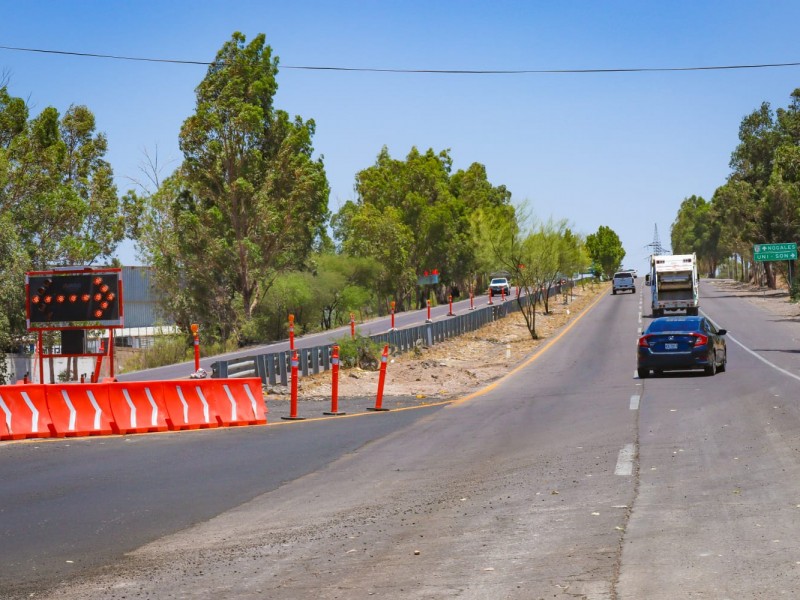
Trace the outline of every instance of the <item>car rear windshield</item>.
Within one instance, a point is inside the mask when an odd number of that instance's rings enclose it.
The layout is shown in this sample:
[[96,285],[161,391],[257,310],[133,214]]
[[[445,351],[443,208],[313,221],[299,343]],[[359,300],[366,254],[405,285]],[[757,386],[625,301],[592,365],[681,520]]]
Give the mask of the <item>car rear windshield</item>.
[[676,320],[661,320],[653,321],[648,328],[648,332],[652,333],[677,331],[682,332],[699,331],[701,326],[699,320],[685,320],[680,319]]
[[615,279],[628,278],[632,278],[632,274],[628,273],[617,273],[619,274],[615,274],[614,277]]

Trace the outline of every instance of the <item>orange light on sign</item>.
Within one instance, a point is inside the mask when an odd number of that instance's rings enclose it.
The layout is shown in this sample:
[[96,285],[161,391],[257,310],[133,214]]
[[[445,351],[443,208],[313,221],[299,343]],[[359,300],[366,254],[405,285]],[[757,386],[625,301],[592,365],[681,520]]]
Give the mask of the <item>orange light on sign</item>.
[[56,296],[56,302],[60,304],[64,302],[65,300],[65,296],[61,294],[60,294]]
[[68,299],[69,299],[69,302],[74,303],[77,301],[78,296],[75,294],[71,294]]
[[113,301],[115,298],[116,297],[114,293],[108,293],[106,297],[109,302]]
[[97,276],[99,277],[95,277],[93,281],[94,285],[100,285],[102,282],[103,281],[101,277]]

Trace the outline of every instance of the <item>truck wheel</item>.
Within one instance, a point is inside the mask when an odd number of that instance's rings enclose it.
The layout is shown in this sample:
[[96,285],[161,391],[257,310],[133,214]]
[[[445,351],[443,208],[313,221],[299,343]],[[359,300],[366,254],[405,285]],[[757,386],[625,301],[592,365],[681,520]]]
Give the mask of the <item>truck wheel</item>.
[[612,289],[612,295],[616,295],[617,292],[616,289]]

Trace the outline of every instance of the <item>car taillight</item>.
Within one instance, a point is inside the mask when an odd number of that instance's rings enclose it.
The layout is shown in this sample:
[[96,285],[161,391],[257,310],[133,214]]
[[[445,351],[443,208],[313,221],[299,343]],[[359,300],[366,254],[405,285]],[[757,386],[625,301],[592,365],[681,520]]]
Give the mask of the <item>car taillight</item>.
[[650,335],[645,335],[639,338],[638,346],[640,347],[649,348],[649,341]]
[[695,338],[694,342],[694,346],[702,346],[707,344],[708,342],[708,337],[702,334],[698,334],[694,333],[691,335]]

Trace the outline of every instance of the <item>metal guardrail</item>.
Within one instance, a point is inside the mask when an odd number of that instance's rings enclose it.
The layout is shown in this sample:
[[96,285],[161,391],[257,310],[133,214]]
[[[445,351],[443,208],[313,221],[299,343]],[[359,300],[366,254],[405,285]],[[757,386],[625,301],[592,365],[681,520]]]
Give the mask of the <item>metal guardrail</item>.
[[[378,344],[389,344],[392,354],[398,354],[410,351],[420,344],[429,347],[465,333],[476,330],[519,309],[518,298],[515,298],[471,310],[467,313],[428,323],[384,332],[367,336]],[[291,351],[286,351],[267,353],[212,363],[212,378],[260,377],[263,384],[287,386],[289,382],[291,370]],[[299,360],[299,373],[301,377],[319,373],[330,369],[333,343],[306,348],[296,348]],[[561,284],[553,287],[550,297],[554,298],[561,293]],[[523,304],[527,305],[530,301],[531,296],[522,296],[519,300]]]

